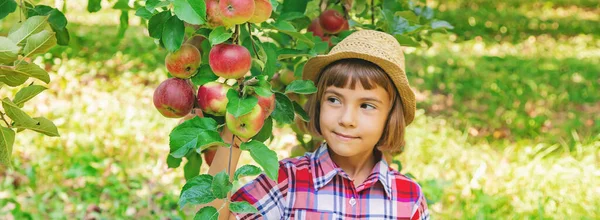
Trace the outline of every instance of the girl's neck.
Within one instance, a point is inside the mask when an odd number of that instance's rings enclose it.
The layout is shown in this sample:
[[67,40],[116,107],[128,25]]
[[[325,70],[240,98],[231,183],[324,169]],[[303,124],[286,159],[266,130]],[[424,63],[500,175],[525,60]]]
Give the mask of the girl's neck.
[[348,157],[340,156],[336,154],[332,150],[328,149],[331,158],[333,162],[345,172],[354,182],[356,186],[360,185],[368,176],[372,170],[376,163],[376,156],[373,151],[369,151],[369,153],[354,155],[356,156]]

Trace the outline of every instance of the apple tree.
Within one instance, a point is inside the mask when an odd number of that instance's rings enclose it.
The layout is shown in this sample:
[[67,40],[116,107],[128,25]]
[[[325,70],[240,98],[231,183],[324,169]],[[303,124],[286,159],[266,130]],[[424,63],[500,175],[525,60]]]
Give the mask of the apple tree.
[[[319,54],[325,54],[335,45],[354,31],[361,29],[370,29],[384,31],[394,36],[402,46],[417,47],[431,45],[430,34],[436,32],[444,33],[453,27],[447,22],[433,19],[433,10],[421,2],[386,0],[318,0],[148,0],[134,9],[136,15],[146,20],[149,37],[169,52],[165,60],[165,65],[172,77],[161,83],[154,93],[154,105],[163,116],[170,118],[186,117],[170,134],[170,152],[166,159],[170,168],[178,168],[186,156],[184,172],[187,182],[182,189],[179,201],[180,208],[187,204],[196,205],[206,204],[216,199],[225,199],[233,184],[225,171],[214,176],[199,173],[202,162],[200,154],[206,152],[205,158],[212,160],[210,153],[217,147],[232,147],[221,138],[219,132],[226,126],[239,140],[247,140],[239,146],[241,150],[248,151],[260,167],[245,165],[236,170],[233,180],[238,181],[239,176],[256,175],[263,172],[271,179],[277,180],[278,161],[276,154],[264,144],[272,135],[273,125],[291,124],[302,146],[295,147],[296,155],[311,149],[321,140],[314,139],[306,140],[302,124],[310,119],[302,107],[308,95],[314,93],[317,89],[312,81],[301,80],[303,67],[308,59]],[[226,201],[232,212],[257,212],[249,203]],[[204,207],[195,216],[199,218],[208,217],[217,219],[219,207]]]
[[32,62],[33,58],[47,51],[57,45],[67,45],[69,41],[69,34],[66,28],[67,20],[63,13],[58,9],[45,5],[36,5],[28,1],[0,0],[0,22],[6,22],[5,17],[12,13],[19,13],[20,20],[16,23],[12,24],[7,36],[0,36],[0,89],[5,89],[17,91],[15,97],[0,97],[2,104],[0,111],[0,134],[0,170],[11,167],[11,156],[16,133],[26,130],[34,131],[49,136],[59,136],[59,132],[53,122],[43,117],[32,117],[22,110],[25,103],[48,88],[43,85],[50,83],[50,78],[46,70]]

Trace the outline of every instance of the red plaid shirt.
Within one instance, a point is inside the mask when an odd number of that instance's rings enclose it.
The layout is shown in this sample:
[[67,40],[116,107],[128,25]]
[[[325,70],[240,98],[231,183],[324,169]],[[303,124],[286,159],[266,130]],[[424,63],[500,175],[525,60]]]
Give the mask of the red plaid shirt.
[[313,153],[308,153],[304,156],[280,160],[278,182],[273,181],[263,174],[241,188],[231,197],[232,201],[247,201],[258,209],[258,214],[242,214],[234,213],[238,219],[344,219],[429,219],[429,214],[426,202],[420,186],[415,182],[393,169],[382,159],[375,165],[365,182],[355,187],[347,174],[332,161],[329,155],[326,144],[323,145]]

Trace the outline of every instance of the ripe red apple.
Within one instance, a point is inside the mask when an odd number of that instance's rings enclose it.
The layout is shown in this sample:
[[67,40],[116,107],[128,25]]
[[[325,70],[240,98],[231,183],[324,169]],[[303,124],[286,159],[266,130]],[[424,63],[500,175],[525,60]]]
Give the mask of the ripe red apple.
[[255,9],[253,15],[248,22],[253,23],[261,23],[265,21],[271,16],[272,12],[272,6],[269,0],[255,0]]
[[228,99],[226,95],[231,87],[226,84],[217,82],[209,82],[199,87],[197,96],[198,102],[199,107],[205,112],[214,115],[221,116],[225,115]]
[[279,79],[283,85],[289,85],[292,81],[296,80],[296,78],[293,71],[292,71],[288,69],[283,69],[279,74]]
[[153,95],[153,102],[155,106],[162,115],[169,118],[177,118],[182,117],[186,115],[190,112],[193,107],[194,103],[194,91],[191,83],[184,79],[174,78],[169,78],[161,83],[155,91]]
[[342,28],[340,32],[343,31],[349,30],[349,23],[346,19],[345,21]]
[[222,43],[214,46],[211,50],[209,54],[209,64],[214,73],[218,76],[229,79],[235,79],[239,78],[243,76],[250,70],[252,62],[250,52],[244,47],[239,45],[233,44]]
[[313,36],[318,36],[322,38],[325,34],[322,27],[321,26],[319,20],[319,18],[315,18],[311,23],[307,29],[307,31],[312,32],[313,34]]
[[253,16],[255,9],[255,4],[254,0],[219,0],[219,7],[222,18],[223,23],[227,26],[232,26],[238,24],[242,24],[246,22]]
[[260,105],[264,112],[265,116],[266,117],[267,117],[272,113],[275,108],[275,94],[270,95],[272,96],[267,97],[261,96],[256,94],[255,96],[258,100],[258,105]]
[[219,1],[217,0],[206,0],[205,2],[206,6],[207,22],[211,27],[223,26],[222,16],[219,7]]
[[320,24],[323,29],[325,33],[334,34],[336,34],[340,32],[344,26],[344,23],[348,21],[342,16],[342,14],[335,10],[331,9],[330,9],[321,13],[319,20]]
[[302,156],[307,152],[305,148],[300,145],[297,145],[293,147],[292,148],[290,151],[290,156],[291,158],[295,157]]
[[261,129],[264,124],[265,116],[263,109],[260,105],[256,105],[248,114],[242,115],[237,118],[235,118],[232,114],[228,113],[226,115],[226,124],[231,133],[243,139],[248,139],[256,135]]
[[168,54],[165,59],[165,64],[169,72],[175,77],[185,79],[189,78],[196,74],[196,72],[201,63],[201,54],[197,48],[189,44],[183,44],[180,49],[174,52]]
[[210,147],[210,148],[203,150],[202,153],[204,155],[204,159],[208,165],[209,166],[211,166],[213,160],[215,156],[217,151],[217,147]]

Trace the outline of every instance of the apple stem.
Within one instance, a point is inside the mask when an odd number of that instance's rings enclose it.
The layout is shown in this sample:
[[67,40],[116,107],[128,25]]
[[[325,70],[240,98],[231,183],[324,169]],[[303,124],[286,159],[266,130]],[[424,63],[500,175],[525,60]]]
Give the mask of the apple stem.
[[252,37],[252,33],[251,24],[249,23],[247,23],[248,31],[250,35],[250,38],[253,50],[257,58],[261,61],[262,61],[262,60],[259,55],[255,46],[255,43],[253,38]]
[[240,36],[239,29],[239,25],[235,25],[234,39],[234,43],[239,45],[240,44],[239,41],[240,43],[239,37],[240,39],[239,34]]
[[372,25],[375,25],[374,20],[374,12],[375,14],[374,5],[374,0],[371,0],[371,21]]
[[5,116],[4,118],[5,113],[0,111],[0,115],[1,119],[5,122],[8,128],[12,128],[12,127],[5,118]]

